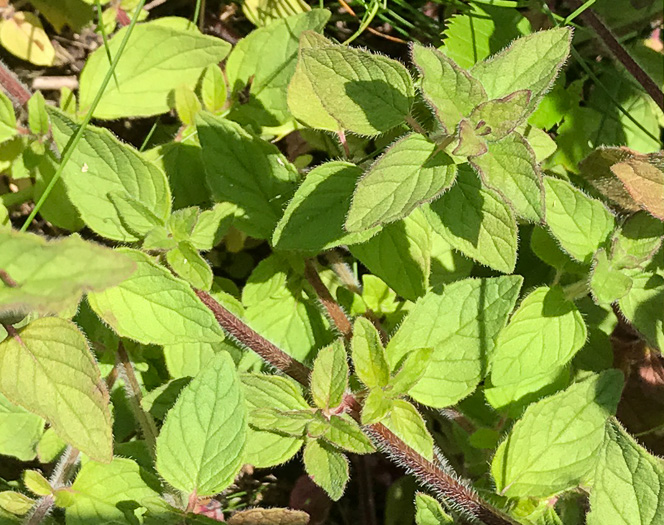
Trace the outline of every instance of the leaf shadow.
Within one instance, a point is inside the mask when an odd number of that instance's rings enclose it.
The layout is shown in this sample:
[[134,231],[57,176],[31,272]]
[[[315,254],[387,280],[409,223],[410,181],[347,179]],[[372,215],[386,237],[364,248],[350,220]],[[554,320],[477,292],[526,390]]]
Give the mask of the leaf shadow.
[[345,84],[345,93],[365,116],[368,123],[379,131],[387,131],[402,122],[410,110],[411,100],[393,86],[383,80],[375,80],[366,81],[351,81]]

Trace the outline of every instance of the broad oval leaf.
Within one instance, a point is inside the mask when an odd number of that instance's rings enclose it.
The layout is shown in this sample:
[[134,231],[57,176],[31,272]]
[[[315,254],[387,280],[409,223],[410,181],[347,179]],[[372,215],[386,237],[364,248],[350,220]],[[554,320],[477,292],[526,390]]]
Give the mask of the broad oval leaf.
[[487,188],[483,188],[477,176],[470,169],[461,168],[458,173],[456,184],[439,199],[428,206],[427,217],[433,228],[454,248],[480,263],[504,273],[510,273],[514,270],[517,254],[517,225],[511,209],[497,193]]
[[[167,178],[161,170],[143,158],[140,153],[130,146],[122,143],[106,129],[87,126],[62,175],[69,199],[79,211],[84,222],[97,233],[112,240],[131,242],[141,239],[127,224],[124,217],[109,197],[110,193],[119,192],[128,194],[146,208],[160,220],[165,221],[171,210],[171,196]],[[78,129],[78,125],[63,113],[53,108],[49,108],[54,139],[61,151]]]
[[[93,116],[102,119],[156,115],[169,111],[168,96],[171,91],[181,85],[194,88],[205,67],[222,62],[232,47],[222,39],[202,34],[191,24],[191,29],[186,28],[187,20],[176,18],[185,24],[166,24],[158,20],[138,25],[134,28],[114,73],[115,80],[111,80],[106,87]],[[80,77],[80,111],[87,111],[97,93],[110,66],[107,53],[115,58],[128,27],[123,27],[109,40],[108,45],[100,47],[90,55]]]
[[90,291],[101,291],[122,281],[134,272],[135,264],[130,259],[116,251],[84,240],[77,236],[73,236],[50,241],[36,235],[8,230],[0,230],[0,268],[15,285],[10,287],[0,281],[0,311],[25,311],[54,312],[75,309],[83,293]]
[[399,140],[388,148],[380,158],[375,162],[358,182],[345,224],[346,229],[351,232],[367,230],[372,227],[402,219],[424,202],[431,201],[452,185],[456,174],[456,166],[450,156],[442,151],[437,151],[437,145],[421,135],[413,133]]
[[430,292],[418,301],[389,343],[386,350],[392,368],[396,367],[409,352],[420,347],[434,348],[431,360],[424,375],[408,393],[415,400],[429,406],[440,408],[451,405],[470,394],[486,373],[489,358],[493,352],[495,338],[505,325],[518,297],[523,279],[519,276],[506,276],[498,278],[478,279],[468,279],[447,285],[439,292]]
[[70,493],[71,505],[66,508],[66,525],[85,525],[92,522],[103,523],[128,524],[132,523],[127,517],[124,505],[141,505],[143,501],[152,498],[156,498],[160,495],[153,487],[158,486],[157,480],[152,478],[152,487],[146,483],[146,478],[152,477],[145,472],[131,459],[115,457],[109,464],[105,465],[90,461],[84,464],[71,487],[63,489]]
[[342,129],[365,135],[377,135],[402,123],[409,114],[414,98],[414,86],[408,70],[400,63],[394,60],[359,49],[332,45],[324,47],[303,48],[300,54],[300,60],[316,95],[322,105],[339,124]]
[[239,378],[232,359],[228,353],[221,352],[208,362],[206,368],[185,387],[177,401],[168,414],[157,440],[156,465],[159,474],[172,486],[187,493],[202,496],[217,494],[230,485],[242,466],[247,432],[247,413]]
[[224,335],[211,311],[201,302],[187,283],[175,277],[165,268],[152,262],[148,256],[138,251],[127,249],[118,249],[136,263],[136,270],[131,277],[121,283],[102,292],[90,293],[87,298],[93,310],[121,336],[130,338],[145,344],[211,343],[224,340]]
[[332,446],[320,440],[312,440],[306,446],[304,450],[303,457],[305,468],[312,480],[318,485],[325,490],[332,500],[336,501],[340,499],[343,494],[349,478],[349,465],[348,460],[345,455]]
[[594,252],[605,243],[609,235],[615,229],[615,221],[613,216],[601,202],[588,196],[565,181],[545,176],[544,182],[546,210],[546,222],[551,232],[566,252],[579,261],[589,263]]
[[111,417],[109,407],[109,396],[98,367],[84,336],[73,322],[53,317],[36,319],[0,344],[0,390],[9,400],[46,419],[60,437],[95,460],[106,463],[111,460],[113,443]]
[[336,246],[353,244],[368,240],[378,229],[371,229],[365,232],[347,233],[344,229],[344,222],[351,204],[351,198],[357,182],[363,171],[353,164],[342,161],[333,161],[318,166],[309,172],[289,203],[273,234],[272,241],[275,248],[282,250],[296,250],[320,252]]
[[604,439],[604,429],[607,418],[615,412],[622,388],[623,376],[619,370],[610,370],[572,385],[567,390],[541,400],[529,406],[520,420],[515,424],[506,440],[501,443],[492,462],[492,473],[499,491],[508,496],[544,498],[575,486],[591,477]]
[[418,453],[427,459],[432,460],[434,456],[433,442],[433,438],[429,432],[423,417],[411,403],[401,399],[398,399],[393,402],[389,415],[381,422]]
[[55,58],[55,50],[37,15],[30,12],[17,11],[0,22],[0,43],[7,51],[20,58],[39,66],[52,66]]

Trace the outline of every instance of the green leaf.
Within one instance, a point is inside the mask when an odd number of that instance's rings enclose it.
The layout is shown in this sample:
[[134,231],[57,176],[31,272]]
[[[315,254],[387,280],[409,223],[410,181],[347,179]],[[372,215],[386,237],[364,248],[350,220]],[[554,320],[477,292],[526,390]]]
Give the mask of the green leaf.
[[613,261],[609,260],[605,250],[601,249],[594,254],[594,262],[590,276],[590,286],[593,298],[597,304],[604,305],[609,305],[615,301],[625,296],[630,290],[632,286],[632,279],[619,270],[615,268]]
[[50,426],[42,435],[37,445],[37,453],[40,463],[49,463],[54,462],[65,449],[67,445],[55,432]]
[[201,96],[205,109],[212,113],[218,113],[222,111],[226,105],[227,101],[227,88],[223,73],[218,65],[209,65],[206,69],[203,75],[201,87]]
[[14,515],[23,516],[29,512],[32,507],[36,502],[32,499],[22,493],[10,491],[0,492],[0,509],[4,510]]
[[456,173],[456,167],[449,155],[442,151],[436,152],[437,145],[421,135],[413,133],[392,144],[379,159],[375,162],[358,182],[344,227],[350,232],[366,230],[374,226],[393,222],[404,218],[420,205],[434,199],[453,184]]
[[400,295],[406,299],[413,300],[425,293],[430,269],[431,227],[421,210],[416,210],[400,221],[387,225],[368,241],[364,243],[351,246],[350,251],[358,259],[373,273],[379,277]]
[[351,341],[351,354],[355,372],[361,381],[369,388],[382,387],[388,384],[390,370],[380,338],[378,331],[370,321],[363,317],[358,317],[354,323],[353,332],[353,337]]
[[257,408],[250,413],[250,428],[260,431],[264,431],[297,438],[303,438],[307,431],[307,426],[314,420],[315,416],[311,409],[294,411],[285,411],[274,408]]
[[204,367],[209,360],[216,354],[223,351],[227,351],[233,356],[239,358],[240,353],[239,349],[231,344],[228,340],[212,343],[194,342],[164,345],[164,358],[169,374],[172,378],[180,378],[196,376]]
[[203,150],[203,159],[205,164],[208,183],[216,200],[230,202],[239,206],[234,225],[247,234],[257,238],[270,238],[276,224],[281,216],[285,204],[295,190],[295,182],[298,178],[297,170],[285,158],[275,146],[251,135],[234,122],[202,112],[197,119],[197,127]]
[[[29,461],[34,459],[36,455],[36,447],[44,432],[44,419],[10,402],[4,395],[0,394],[0,454],[15,457],[22,461]],[[0,344],[0,348],[7,342]]]
[[471,114],[469,119],[477,134],[488,141],[496,141],[502,139],[515,130],[525,119],[524,112],[531,98],[531,92],[528,90],[518,90],[504,97],[486,101],[476,107]]
[[[106,129],[87,126],[78,145],[61,175],[66,186],[68,196],[79,211],[84,222],[97,233],[112,240],[127,242],[138,241],[139,237],[127,229],[123,223],[122,217],[108,195],[113,192],[126,193],[138,201],[160,219],[165,221],[171,210],[171,197],[168,183],[164,174],[161,170],[144,159],[134,148],[122,143]],[[79,126],[63,113],[49,107],[54,140],[61,152]]]
[[158,493],[146,483],[145,479],[147,475],[135,462],[129,459],[116,457],[107,465],[89,461],[84,464],[70,488],[65,490],[71,495],[71,505],[66,508],[66,525],[84,525],[94,522],[98,523],[131,524],[136,519],[132,511],[135,506],[141,506],[143,501],[158,497]]
[[198,298],[188,284],[172,275],[167,269],[152,262],[148,256],[138,251],[127,249],[118,250],[136,263],[136,270],[131,277],[114,287],[109,288],[102,292],[88,294],[88,300],[93,310],[122,337],[127,337],[146,344],[171,344],[200,342],[207,343],[214,343],[224,340],[224,335],[213,314]]
[[181,377],[165,383],[150,391],[142,398],[140,403],[143,410],[150,413],[152,417],[159,420],[163,420],[176,401],[182,390],[190,381],[191,377]]
[[[114,73],[116,81],[109,82],[94,113],[94,118],[111,119],[122,117],[151,116],[169,111],[168,94],[182,84],[193,89],[205,67],[222,62],[232,47],[222,39],[202,34],[191,24],[188,30],[184,24],[163,24],[157,20],[141,24],[134,28]],[[115,34],[106,47],[100,47],[89,56],[80,78],[80,112],[87,111],[97,93],[110,66],[106,53],[116,56],[128,28],[124,27]]]
[[488,149],[486,142],[483,138],[477,135],[475,127],[468,119],[464,119],[459,123],[458,130],[458,145],[454,148],[453,153],[454,155],[462,157],[474,157],[484,155]]
[[301,49],[300,58],[303,68],[311,83],[313,91],[326,111],[339,123],[340,128],[364,135],[377,135],[401,124],[409,113],[414,99],[414,89],[413,82],[406,68],[397,61],[359,49],[332,45],[323,47],[311,47]]
[[393,407],[393,399],[389,397],[383,389],[379,388],[371,389],[364,401],[361,413],[361,420],[363,425],[368,425],[383,421]]
[[204,496],[217,494],[231,484],[243,464],[245,443],[247,436],[247,413],[239,378],[232,360],[227,353],[221,352],[208,362],[205,369],[184,388],[176,403],[168,414],[157,440],[157,471],[172,486],[189,494]]
[[553,288],[543,287],[537,288],[525,297],[505,328],[498,335],[491,363],[491,380],[494,387],[510,387],[516,384],[524,385],[542,375],[566,365],[583,346],[587,336],[586,326],[580,313],[572,301],[567,300],[562,288],[558,286]]
[[107,196],[115,208],[120,221],[123,227],[131,234],[139,238],[143,238],[150,232],[156,228],[163,229],[165,221],[159,218],[144,205],[125,191],[119,191],[115,192],[109,192]]
[[409,352],[401,361],[401,365],[390,380],[390,385],[392,388],[392,393],[397,395],[406,393],[413,388],[424,376],[430,363],[433,352],[433,348],[421,348]]
[[664,252],[660,251],[653,262],[658,265],[660,269],[654,268],[650,271],[644,271],[638,268],[624,272],[632,279],[632,286],[627,295],[620,299],[618,304],[622,313],[646,339],[649,343],[662,351],[664,347]]
[[249,427],[244,461],[258,468],[270,467],[288,461],[297,453],[303,444],[303,440],[295,437],[286,436],[273,432],[257,430],[252,427],[252,415],[254,410],[269,407],[284,411],[291,411],[308,410],[309,406],[303,397],[301,387],[288,377],[256,374],[242,374],[241,379],[245,394],[245,400],[249,413]]
[[416,512],[415,521],[417,525],[453,525],[454,521],[448,514],[444,512],[439,502],[430,496],[423,493],[416,493],[415,506]]
[[51,494],[53,490],[48,480],[39,472],[35,470],[27,470],[23,472],[23,482],[26,488],[34,494],[40,496],[46,496]]
[[363,432],[357,422],[351,418],[347,413],[340,416],[334,415],[330,417],[329,423],[330,427],[324,438],[331,443],[349,452],[357,454],[367,454],[372,453],[376,450],[371,441]]
[[601,525],[607,523],[619,525],[641,525],[659,523],[664,513],[664,466],[660,459],[650,454],[641,446],[615,421],[608,421],[606,428],[606,437],[604,445],[600,453],[594,477],[594,482],[590,497],[590,511],[587,517],[587,525]]
[[389,361],[393,369],[413,349],[424,346],[433,348],[433,354],[424,376],[408,393],[417,401],[438,408],[452,405],[472,392],[486,372],[488,359],[493,351],[495,338],[505,325],[518,297],[522,281],[520,275],[485,279],[468,279],[447,285],[440,291],[430,292],[418,301],[389,343],[386,350]]
[[116,251],[82,240],[78,235],[50,241],[36,235],[8,230],[0,230],[0,268],[16,284],[13,288],[0,283],[0,311],[25,311],[56,312],[75,309],[83,293],[89,291],[101,291],[117,284],[132,274],[135,268],[133,261]]
[[314,362],[313,370],[311,374],[311,393],[313,401],[319,408],[324,409],[334,408],[340,405],[342,401],[348,385],[348,374],[349,372],[346,353],[343,343],[337,339],[333,344],[320,350]]
[[195,288],[209,291],[212,285],[213,273],[209,265],[192,245],[187,242],[179,242],[177,247],[167,253],[166,258],[170,267],[174,270],[177,275],[184,279]]
[[531,90],[531,97],[525,115],[533,112],[542,96],[551,87],[570,52],[572,31],[569,27],[540,31],[516,40],[505,50],[475,65],[470,73],[482,83],[490,100],[503,97],[520,90]]
[[389,415],[383,420],[383,424],[417,452],[427,459],[432,460],[434,455],[433,448],[433,439],[426,427],[426,423],[421,415],[414,406],[405,400],[398,399],[394,401]]
[[210,250],[218,244],[227,231],[234,217],[235,210],[235,206],[229,203],[220,203],[215,205],[212,209],[203,211],[200,213],[188,239],[197,250],[206,251]]
[[237,92],[250,83],[250,97],[247,103],[240,106],[239,111],[242,116],[246,115],[260,126],[277,126],[291,120],[287,99],[287,87],[296,69],[300,36],[305,31],[321,32],[330,16],[330,12],[322,9],[314,9],[307,12],[276,20],[265,27],[254,30],[235,46],[227,61],[226,72],[232,91]]
[[4,142],[17,134],[16,123],[16,118],[11,100],[3,93],[0,93],[0,143]]
[[41,92],[37,90],[27,102],[28,114],[28,125],[31,132],[36,135],[46,135],[49,131],[49,121],[44,98]]
[[645,211],[640,211],[628,218],[619,230],[614,235],[612,245],[612,257],[616,264],[622,267],[633,268],[651,260],[659,250],[664,239],[664,223],[654,218]]
[[434,289],[438,288],[442,285],[468,277],[473,267],[473,262],[452,248],[452,246],[436,231],[432,231],[431,270],[429,279],[431,288]]
[[474,78],[465,70],[460,67],[452,60],[434,48],[428,47],[415,43],[412,48],[412,58],[422,76],[421,86],[426,100],[433,109],[439,121],[447,133],[451,134],[462,119],[469,116],[474,108],[487,100],[486,94],[480,82]]
[[443,52],[463,68],[469,68],[478,62],[503,49],[514,39],[531,32],[530,22],[519,11],[497,6],[470,4],[463,14],[458,14],[446,20],[446,25]]
[[308,442],[305,448],[303,456],[305,468],[308,474],[315,483],[325,490],[332,500],[336,501],[340,499],[345,489],[349,476],[349,465],[346,456],[327,443],[317,440]]
[[318,166],[309,172],[289,203],[273,234],[272,243],[275,248],[282,250],[300,250],[318,252],[340,245],[348,245],[366,241],[376,232],[377,228],[364,232],[347,233],[343,227],[351,204],[351,198],[357,182],[362,174],[361,169],[353,164],[342,161],[332,161]]
[[591,476],[604,439],[604,428],[607,418],[615,412],[622,388],[623,376],[619,370],[610,370],[573,385],[566,390],[530,405],[520,420],[515,424],[506,440],[501,443],[492,462],[492,472],[498,491],[508,496],[529,497],[548,497],[564,490],[573,488]]
[[460,168],[457,177],[457,183],[439,199],[429,206],[427,217],[435,231],[439,233],[454,248],[471,258],[502,273],[510,273],[514,270],[517,254],[517,226],[511,209],[496,192],[488,188],[483,188],[478,178],[468,168]]
[[589,263],[594,252],[604,244],[615,226],[615,221],[613,216],[600,201],[591,198],[565,181],[545,176],[544,180],[546,211],[546,222],[553,236],[557,239],[564,250],[577,260],[585,263]]
[[585,266],[574,260],[565,252],[560,247],[557,240],[543,227],[537,226],[533,229],[530,241],[530,247],[534,254],[544,262],[562,272],[566,272],[580,274],[584,274],[588,271]]
[[544,199],[541,176],[536,161],[534,152],[527,141],[519,133],[512,133],[499,141],[487,143],[488,150],[486,154],[472,158],[470,162],[487,186],[499,193],[512,207],[519,217],[532,222],[540,222],[544,217]]
[[202,110],[202,106],[193,89],[185,85],[179,85],[174,91],[174,104],[177,115],[181,122],[186,125],[194,125],[196,115]]
[[0,391],[11,401],[44,418],[65,441],[97,461],[108,462],[112,459],[112,432],[108,393],[85,337],[72,322],[53,317],[36,320],[17,331],[17,335],[6,339],[0,345]]

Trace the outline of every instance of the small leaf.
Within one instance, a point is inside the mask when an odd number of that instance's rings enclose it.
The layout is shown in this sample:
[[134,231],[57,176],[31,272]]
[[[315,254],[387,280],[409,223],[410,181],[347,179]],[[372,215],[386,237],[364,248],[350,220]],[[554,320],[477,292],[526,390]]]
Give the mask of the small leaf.
[[336,340],[333,344],[319,351],[315,361],[311,375],[311,394],[314,402],[319,408],[324,409],[334,408],[341,404],[344,395],[348,386],[348,366],[346,352],[343,344],[340,340]]
[[354,323],[353,332],[353,337],[351,341],[351,354],[355,372],[361,381],[369,388],[382,387],[388,384],[390,370],[385,355],[378,331],[370,321],[363,317],[358,317]]
[[609,260],[605,250],[601,249],[594,254],[594,262],[590,277],[590,286],[593,297],[596,303],[602,305],[609,305],[615,301],[623,297],[630,291],[632,284],[632,279],[614,267],[613,261]]
[[140,252],[128,249],[118,249],[136,263],[136,270],[131,277],[119,284],[102,292],[88,294],[88,300],[94,311],[122,337],[127,337],[146,344],[173,344],[198,342],[215,343],[224,340],[224,335],[213,314],[198,298],[188,284],[172,275],[167,269],[152,262],[148,256]]
[[341,416],[334,415],[330,417],[329,423],[330,427],[324,438],[332,444],[349,452],[357,454],[367,454],[372,453],[376,450],[371,441],[363,432],[357,422],[348,415],[345,414]]
[[285,411],[274,408],[259,408],[254,410],[250,414],[250,427],[256,430],[274,433],[285,436],[291,436],[297,438],[303,438],[306,433],[308,425],[314,420],[315,415],[311,409],[294,411]]
[[433,228],[456,249],[479,262],[503,273],[511,273],[515,268],[517,252],[517,226],[511,209],[496,192],[487,188],[483,188],[478,178],[468,168],[460,168],[458,174],[456,184],[439,199],[430,205],[427,216]]
[[0,390],[10,400],[45,419],[65,441],[99,462],[109,462],[112,457],[112,434],[108,392],[84,336],[72,322],[53,317],[38,319],[17,331],[17,336],[7,338],[0,345]]
[[471,159],[470,163],[479,174],[485,184],[503,196],[511,205],[518,216],[532,222],[540,222],[544,217],[544,198],[541,175],[537,167],[534,152],[526,140],[519,133],[512,133],[500,141],[487,143],[488,150],[486,154]]
[[340,499],[344,491],[349,478],[349,465],[346,456],[327,443],[317,440],[309,442],[305,447],[303,457],[305,468],[311,479],[319,486],[325,490],[332,500],[336,501]]
[[17,11],[0,22],[0,43],[7,51],[20,58],[38,66],[52,66],[55,58],[55,50],[39,19],[34,13]]
[[23,482],[26,488],[36,495],[41,496],[47,496],[51,494],[53,490],[49,482],[42,474],[35,470],[27,470],[23,472]]
[[[163,24],[158,20],[137,25],[132,32],[122,56],[114,72],[117,82],[111,81],[106,87],[93,116],[102,119],[113,119],[121,117],[152,116],[169,111],[168,94],[182,84],[193,89],[205,67],[222,62],[232,47],[222,39],[202,34],[193,25],[183,19],[174,19],[181,20],[184,24]],[[80,112],[87,111],[97,93],[110,66],[107,56],[107,51],[115,58],[128,27],[123,27],[110,40],[108,46],[101,46],[89,56],[80,77]]]
[[172,486],[189,494],[204,496],[217,494],[230,485],[241,468],[247,432],[247,415],[239,379],[233,362],[228,354],[221,352],[208,362],[206,368],[185,387],[176,403],[168,414],[157,440],[157,459],[156,466],[159,473]]
[[177,87],[174,91],[174,102],[177,115],[181,122],[186,125],[193,125],[195,122],[195,117],[202,109],[201,103],[191,87],[183,84]]
[[599,457],[590,498],[590,511],[587,517],[587,525],[602,525],[606,523],[614,523],[618,525],[640,525],[648,523],[657,523],[664,511],[664,467],[660,459],[650,454],[641,446],[615,421],[608,421],[606,428],[606,438]]
[[453,154],[457,156],[474,157],[484,155],[487,151],[488,147],[485,140],[481,137],[477,135],[475,127],[468,119],[464,119],[459,123],[458,130],[458,144],[453,151]]
[[423,378],[430,363],[433,352],[433,348],[424,348],[410,351],[401,361],[402,364],[390,380],[390,385],[394,394],[404,394],[416,386],[419,381]]
[[21,493],[12,491],[4,491],[0,493],[0,509],[18,516],[23,516],[27,514],[35,503],[36,501]]
[[184,279],[188,282],[195,288],[209,291],[212,285],[213,273],[209,265],[191,244],[187,242],[179,242],[177,247],[167,253],[166,258],[170,267],[174,270],[176,274]]
[[436,152],[437,145],[418,133],[413,133],[401,139],[389,147],[385,152],[371,167],[358,182],[345,225],[346,229],[351,232],[366,230],[374,226],[393,222],[402,219],[423,203],[433,200],[453,184],[456,173],[456,167],[449,155],[442,151]]
[[570,27],[564,27],[534,33],[516,40],[505,50],[486,59],[473,67],[470,73],[482,83],[490,99],[500,98],[520,90],[531,90],[532,96],[525,112],[526,116],[533,112],[542,96],[550,88],[570,53],[572,31]]
[[398,399],[393,401],[392,407],[388,416],[382,423],[416,451],[428,460],[433,460],[433,438],[426,428],[426,424],[422,416],[413,405],[406,401]]
[[447,133],[452,133],[458,124],[464,117],[468,117],[475,107],[487,100],[486,94],[480,82],[459,66],[452,60],[444,55],[438,50],[415,43],[412,48],[412,55],[413,61],[422,75],[422,88],[426,100],[432,107],[438,119]]
[[572,302],[566,299],[562,288],[558,286],[553,288],[543,287],[537,288],[525,297],[505,328],[499,333],[491,362],[491,382],[496,387],[527,383],[538,376],[567,364],[584,345],[587,335],[586,326],[580,313]]
[[645,211],[640,211],[628,218],[619,230],[614,234],[612,246],[612,258],[618,266],[626,268],[633,268],[650,261],[659,250],[664,240],[664,223],[654,218]]
[[444,512],[440,504],[435,499],[428,495],[418,492],[416,494],[415,505],[416,512],[415,521],[417,525],[453,525],[454,521],[448,514]]
[[280,508],[254,508],[256,509],[242,510],[234,513],[227,521],[228,525],[253,525],[257,524],[266,525],[307,525],[310,519],[309,514],[303,511]]
[[546,222],[551,232],[566,252],[579,261],[589,263],[594,252],[604,244],[615,226],[614,217],[600,201],[591,198],[565,181],[545,176],[544,183],[547,215]]
[[[0,454],[15,457],[22,461],[29,461],[35,458],[35,449],[44,434],[44,419],[10,402],[4,395],[0,394]],[[0,334],[0,339],[3,339],[4,328]]]
[[12,288],[0,283],[0,311],[24,311],[55,312],[74,309],[79,302],[83,293],[90,291],[100,291],[116,285],[132,274],[135,269],[134,261],[116,251],[84,240],[77,236],[73,236],[50,241],[36,235],[8,230],[0,230],[0,267],[16,285]]
[[236,93],[250,84],[249,99],[244,104],[234,107],[233,120],[254,122],[259,126],[277,126],[292,120],[287,101],[287,87],[296,70],[300,35],[306,32],[321,32],[330,16],[330,12],[322,9],[314,9],[307,12],[276,20],[266,26],[253,31],[235,46],[228,59],[225,70],[232,91]]
[[40,463],[50,463],[55,461],[65,449],[67,445],[55,432],[50,426],[43,434],[37,445],[37,453]]
[[144,205],[125,191],[118,191],[116,192],[109,192],[107,196],[115,208],[120,221],[127,232],[139,238],[144,238],[149,233],[157,228],[163,230],[164,220],[159,218]]
[[218,113],[222,111],[226,105],[227,101],[227,86],[222,71],[218,65],[209,65],[206,69],[203,75],[201,90],[201,96],[205,109],[212,113]]
[[424,376],[408,393],[416,400],[426,405],[440,408],[452,405],[473,391],[486,372],[488,360],[494,348],[496,336],[505,325],[518,297],[522,282],[521,276],[506,276],[489,279],[467,279],[446,285],[442,291],[430,292],[418,301],[389,343],[386,352],[393,370],[409,352],[420,346],[433,348],[433,354]]
[[[132,523],[126,513],[130,512],[132,519],[134,514],[129,509],[139,506],[145,500],[158,497],[158,493],[145,482],[149,475],[145,472],[133,461],[129,459],[115,457],[110,464],[105,465],[91,461],[85,463],[76,477],[74,482],[69,489],[64,489],[70,496],[66,512],[66,519],[67,525],[84,525],[91,522],[100,523]],[[156,479],[151,484],[155,486],[159,484]]]
[[369,240],[361,244],[357,244],[350,247],[351,253],[365,265],[369,270],[380,278],[400,295],[409,300],[414,300],[425,293],[430,269],[431,227],[422,211],[417,209],[400,221],[387,225]]
[[564,490],[573,488],[591,476],[604,440],[604,429],[607,418],[615,412],[622,388],[623,376],[619,370],[610,370],[598,375],[594,375],[584,381],[574,384],[564,391],[541,400],[529,406],[520,420],[515,424],[506,440],[501,443],[492,462],[492,471],[498,490],[507,496],[545,498]]
[[44,98],[41,92],[37,91],[28,101],[27,105],[28,111],[28,124],[31,132],[36,135],[46,135],[49,131],[49,121]]
[[648,156],[640,156],[620,162],[611,166],[611,171],[620,179],[627,190],[636,203],[658,219],[664,220],[664,193],[662,189],[664,185],[664,153],[654,153]]
[[204,251],[210,250],[218,244],[227,231],[234,217],[235,210],[235,206],[229,203],[217,203],[212,209],[203,211],[200,213],[188,239],[197,250]]
[[0,93],[0,144],[13,137],[18,133],[16,127],[16,118],[12,102],[4,93]]
[[[170,214],[171,208],[171,197],[167,179],[162,171],[144,159],[134,148],[122,143],[106,129],[87,126],[78,145],[63,172],[62,177],[67,189],[67,195],[79,211],[84,222],[97,233],[112,240],[131,242],[139,240],[138,236],[129,231],[124,225],[121,217],[108,194],[114,192],[125,192],[138,201],[158,218],[165,221]],[[62,112],[49,107],[53,134],[56,143],[61,152],[77,130],[78,125]]]
[[343,227],[351,204],[351,198],[357,182],[362,174],[361,169],[353,164],[342,161],[331,161],[316,167],[309,172],[289,203],[273,234],[272,243],[279,250],[298,250],[320,252],[338,245],[348,245],[366,241],[377,232],[377,227],[365,232],[347,233]]
[[237,205],[238,211],[234,225],[247,234],[259,238],[270,238],[283,210],[285,204],[295,190],[295,182],[298,178],[297,170],[284,157],[275,146],[251,135],[236,123],[202,112],[197,119],[197,127],[203,150],[203,158],[206,168],[207,179],[216,201],[227,201]]
[[359,49],[333,45],[322,47],[301,48],[300,59],[304,71],[309,78],[314,92],[322,105],[339,124],[340,128],[359,134],[374,135],[387,131],[404,122],[405,118],[410,112],[414,97],[413,81],[405,67],[397,61]]
[[365,398],[361,413],[361,420],[363,425],[369,425],[383,421],[387,416],[392,408],[393,404],[393,400],[387,395],[383,389],[379,388],[373,388]]
[[474,109],[469,118],[471,124],[474,128],[477,135],[488,141],[496,141],[505,137],[524,121],[524,112],[531,97],[531,92],[528,90],[518,90],[502,98],[494,99],[484,102]]

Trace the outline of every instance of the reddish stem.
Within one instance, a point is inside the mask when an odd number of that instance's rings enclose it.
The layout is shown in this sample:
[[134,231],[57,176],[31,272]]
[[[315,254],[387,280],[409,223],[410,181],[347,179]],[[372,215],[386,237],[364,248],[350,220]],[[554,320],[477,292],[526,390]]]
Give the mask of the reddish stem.
[[305,276],[307,280],[313,287],[320,301],[325,308],[329,316],[339,331],[346,340],[350,340],[352,333],[352,325],[348,317],[339,305],[334,299],[325,285],[322,281],[312,261],[308,259],[305,263]]

